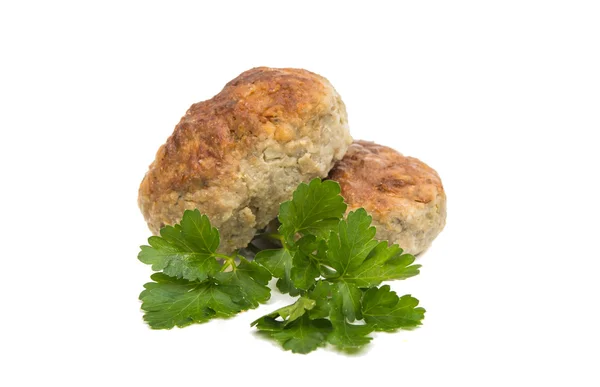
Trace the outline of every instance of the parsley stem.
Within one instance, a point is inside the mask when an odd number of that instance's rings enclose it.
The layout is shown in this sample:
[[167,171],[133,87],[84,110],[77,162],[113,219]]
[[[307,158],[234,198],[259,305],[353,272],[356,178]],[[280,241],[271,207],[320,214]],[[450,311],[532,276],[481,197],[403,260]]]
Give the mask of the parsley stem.
[[281,235],[277,233],[264,233],[259,235],[259,236],[262,237],[269,239],[278,241],[282,243],[283,245],[284,241],[284,237]]
[[231,266],[232,270],[235,271],[236,269],[235,261],[235,257],[231,257],[223,254],[215,253],[214,252],[214,257],[217,258],[223,259],[225,261],[223,266],[220,271],[224,271],[227,267]]

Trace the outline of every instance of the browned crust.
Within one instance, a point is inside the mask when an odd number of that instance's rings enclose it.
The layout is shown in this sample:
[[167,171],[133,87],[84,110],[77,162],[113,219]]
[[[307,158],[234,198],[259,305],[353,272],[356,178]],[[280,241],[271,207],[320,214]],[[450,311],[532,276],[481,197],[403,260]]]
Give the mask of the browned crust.
[[391,209],[406,205],[407,201],[424,204],[431,203],[439,194],[444,195],[444,190],[437,172],[416,158],[407,157],[390,148],[370,142],[359,140],[355,140],[349,148],[343,159],[336,164],[329,174],[329,178],[339,182],[343,196],[350,209],[363,207],[369,212],[380,214],[386,214]]
[[193,104],[175,128],[173,133],[159,150],[139,188],[140,204],[154,202],[164,193],[170,191],[183,192],[219,184],[226,184],[232,180],[239,168],[239,160],[245,157],[254,143],[270,136],[281,143],[291,140],[297,133],[289,133],[288,126],[277,126],[278,121],[293,123],[310,119],[325,93],[324,78],[318,75],[302,69],[278,69],[259,67],[246,71],[228,83],[221,92],[209,100]]

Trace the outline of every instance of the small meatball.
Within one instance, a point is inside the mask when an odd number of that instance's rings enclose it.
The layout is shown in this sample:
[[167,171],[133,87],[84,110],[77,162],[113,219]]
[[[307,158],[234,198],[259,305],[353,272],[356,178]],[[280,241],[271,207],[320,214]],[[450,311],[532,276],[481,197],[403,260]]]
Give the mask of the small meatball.
[[350,146],[344,158],[336,164],[328,177],[340,183],[341,192],[348,206],[348,212],[363,207],[373,218],[372,225],[377,228],[376,238],[398,244],[407,253],[415,255],[425,251],[445,226],[446,216],[446,196],[440,179],[437,172],[416,158],[406,157],[391,148],[364,141],[358,140]]
[[230,82],[212,99],[192,105],[165,144],[160,147],[140,186],[138,204],[152,232],[157,235],[161,227],[179,222],[186,209],[197,209],[208,216],[213,226],[218,227],[221,235],[220,252],[226,253],[248,245],[256,231],[264,227],[277,215],[280,203],[290,199],[293,191],[302,182],[307,182],[316,177],[325,177],[336,161],[342,158],[351,142],[345,106],[337,92],[325,78],[302,69],[278,69],[261,67],[246,71]]

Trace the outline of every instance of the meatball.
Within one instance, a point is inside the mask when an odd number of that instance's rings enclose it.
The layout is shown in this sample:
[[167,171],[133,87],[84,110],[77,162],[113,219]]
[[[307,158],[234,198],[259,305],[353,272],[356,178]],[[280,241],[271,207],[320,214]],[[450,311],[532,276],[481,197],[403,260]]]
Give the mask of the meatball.
[[182,118],[165,144],[160,147],[139,188],[138,204],[152,232],[156,235],[162,226],[179,222],[185,209],[198,209],[209,217],[213,225],[219,228],[221,239],[220,252],[227,253],[247,245],[256,233],[277,215],[280,203],[289,199],[297,186],[316,177],[325,177],[336,161],[342,158],[351,142],[345,106],[341,98],[326,78],[302,69],[280,69],[261,67],[246,71],[228,83],[221,92],[209,100],[193,104]]
[[360,140],[354,142],[349,148],[344,158],[336,164],[328,177],[340,183],[342,193],[350,211],[363,207],[373,218],[372,225],[377,228],[376,238],[398,244],[407,253],[418,254],[426,250],[445,225],[446,215],[446,198],[441,181],[436,171],[417,159],[404,156],[391,148]]

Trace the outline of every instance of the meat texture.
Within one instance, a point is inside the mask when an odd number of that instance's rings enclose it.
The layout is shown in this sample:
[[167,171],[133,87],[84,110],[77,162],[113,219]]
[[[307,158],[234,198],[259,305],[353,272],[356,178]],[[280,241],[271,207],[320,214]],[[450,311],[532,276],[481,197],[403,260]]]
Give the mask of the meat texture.
[[446,216],[446,196],[440,179],[437,172],[416,158],[406,157],[391,148],[360,140],[354,142],[349,148],[344,158],[338,162],[328,176],[339,183],[349,211],[362,207],[373,217],[372,225],[377,228],[376,238],[399,244],[407,253],[418,254],[428,248],[445,226]]
[[351,141],[345,106],[338,94],[326,78],[302,69],[280,69],[261,67],[246,71],[227,84],[221,92],[209,100],[193,104],[175,128],[173,133],[159,149],[140,186],[138,204],[152,232],[156,235],[162,226],[177,223],[186,209],[198,209],[209,217],[213,225],[219,228],[221,239],[220,252],[227,253],[247,245],[256,233],[277,215],[280,203],[290,199],[293,191],[301,183],[316,177],[326,177],[335,162],[343,157]]

